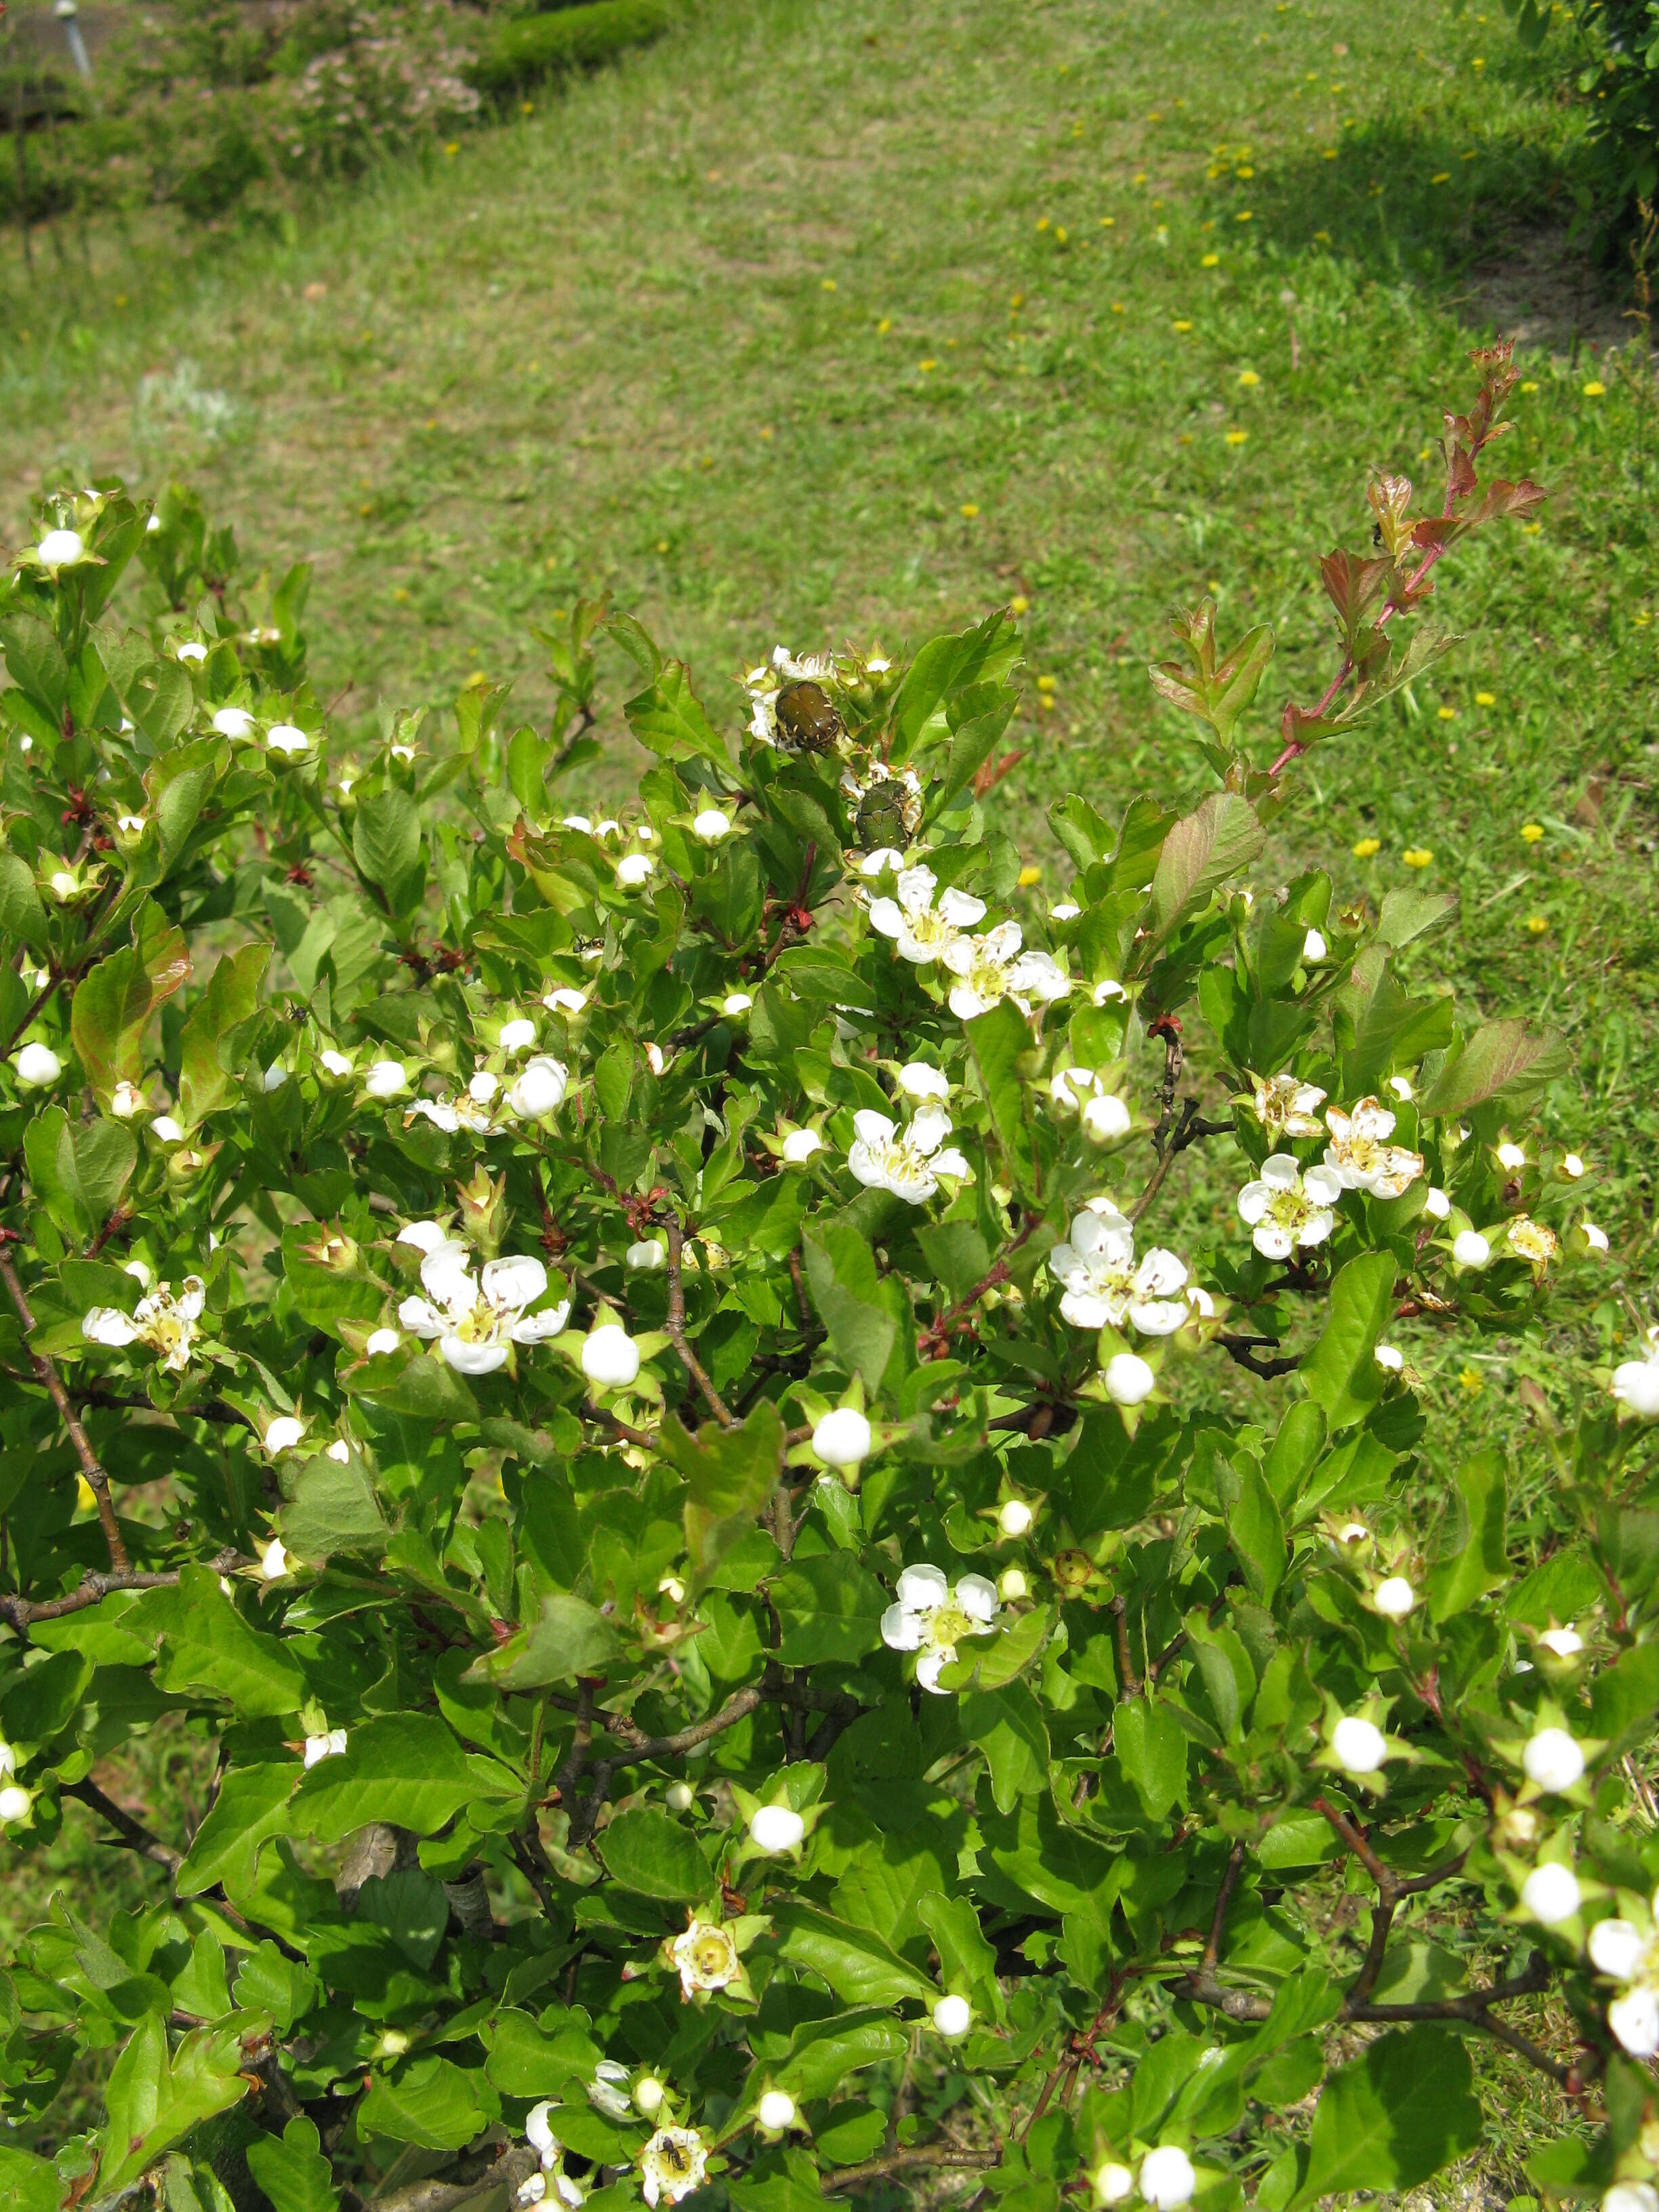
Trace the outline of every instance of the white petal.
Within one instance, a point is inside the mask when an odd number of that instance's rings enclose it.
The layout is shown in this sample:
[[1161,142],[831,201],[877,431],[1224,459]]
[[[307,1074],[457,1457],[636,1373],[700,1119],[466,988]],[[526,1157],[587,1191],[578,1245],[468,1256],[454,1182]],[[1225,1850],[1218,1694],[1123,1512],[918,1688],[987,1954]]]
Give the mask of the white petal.
[[896,1593],[898,1602],[908,1609],[925,1613],[934,1610],[946,1602],[949,1594],[949,1580],[941,1570],[929,1564],[920,1564],[902,1569],[897,1581]]
[[547,1287],[547,1272],[541,1261],[532,1256],[520,1255],[495,1260],[486,1263],[482,1272],[483,1296],[494,1305],[522,1310],[540,1297]]
[[995,1585],[984,1577],[970,1574],[957,1579],[953,1594],[955,1604],[972,1620],[988,1625],[994,1620],[998,1611],[998,1598]]
[[896,1124],[889,1118],[872,1109],[858,1110],[854,1115],[854,1127],[858,1139],[869,1146],[890,1145],[896,1134]]
[[398,1310],[399,1323],[404,1329],[428,1340],[441,1336],[448,1326],[445,1318],[428,1300],[412,1296],[403,1299]]
[[1271,1156],[1262,1164],[1260,1179],[1272,1189],[1285,1192],[1295,1191],[1300,1180],[1300,1169],[1293,1155],[1277,1153]]
[[1262,1219],[1255,1226],[1252,1240],[1255,1249],[1265,1257],[1275,1260],[1288,1258],[1295,1248],[1296,1240],[1290,1233],[1272,1221]]
[[465,1340],[453,1335],[445,1335],[441,1339],[440,1350],[446,1362],[458,1372],[471,1376],[480,1376],[495,1371],[507,1363],[507,1349],[505,1344],[488,1344]]
[[[938,911],[943,919],[957,928],[969,928],[982,920],[987,911],[985,902],[953,886],[943,892],[938,902]],[[1004,927],[1014,928],[1018,943],[1018,925],[1010,924]]]
[[887,1607],[882,1617],[880,1631],[884,1644],[890,1649],[907,1652],[921,1649],[923,1631],[921,1615],[896,1602]]

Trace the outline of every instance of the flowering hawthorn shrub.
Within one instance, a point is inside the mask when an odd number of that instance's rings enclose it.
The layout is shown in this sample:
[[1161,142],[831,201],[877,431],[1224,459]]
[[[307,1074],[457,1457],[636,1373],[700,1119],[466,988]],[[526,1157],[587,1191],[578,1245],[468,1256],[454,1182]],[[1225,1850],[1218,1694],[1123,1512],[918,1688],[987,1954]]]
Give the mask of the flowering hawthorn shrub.
[[[1627,2212],[1659,2206],[1659,1849],[1635,1786],[1659,1698],[1659,1528],[1639,1448],[1659,1407],[1659,1354],[1561,1382],[1546,1502],[1512,1534],[1502,1450],[1438,1473],[1411,1364],[1414,1337],[1532,1328],[1565,1272],[1599,1265],[1578,1178],[1528,1117],[1559,1046],[1406,989],[1396,958],[1449,904],[1417,891],[1339,911],[1326,874],[1244,888],[1309,749],[1335,739],[1441,647],[1419,620],[1447,549],[1542,495],[1482,476],[1511,373],[1494,352],[1471,412],[1446,417],[1444,497],[1374,483],[1375,545],[1324,562],[1340,665],[1316,706],[1286,707],[1269,767],[1241,734],[1273,644],[1258,629],[1224,654],[1201,606],[1155,686],[1195,720],[1217,787],[1182,817],[1146,797],[1113,824],[1073,794],[1049,817],[1074,873],[1050,908],[990,810],[1021,663],[1006,614],[895,662],[850,653],[757,666],[744,734],[724,732],[636,623],[581,606],[554,642],[558,709],[540,729],[474,684],[444,725],[389,714],[375,746],[345,757],[306,680],[298,573],[254,623],[231,595],[228,549],[176,495],[147,519],[115,487],[52,502],[4,584],[0,1414],[0,1818],[11,1853],[50,1844],[68,1800],[152,1870],[149,1905],[95,1926],[52,1897],[2,1979],[8,2203],[186,2208],[679,2203],[697,2191],[764,2212],[970,2168],[1007,2204],[1291,2205],[1418,2184],[1480,2140],[1470,2045],[1494,2038],[1560,2085],[1570,2121],[1532,2160],[1540,2188]],[[626,720],[654,761],[613,818],[570,811],[558,785],[593,760],[599,631],[638,666]],[[182,1731],[213,1771],[207,1811],[184,1840],[104,1762],[151,1729]],[[1237,1194],[1201,1235],[1167,1228],[1197,1145]],[[67,2140],[52,2106],[82,2053],[105,2078],[103,2126]],[[1496,1931],[1480,1964],[1433,1936],[1460,1915]],[[126,569],[144,574],[139,629],[110,612]]]

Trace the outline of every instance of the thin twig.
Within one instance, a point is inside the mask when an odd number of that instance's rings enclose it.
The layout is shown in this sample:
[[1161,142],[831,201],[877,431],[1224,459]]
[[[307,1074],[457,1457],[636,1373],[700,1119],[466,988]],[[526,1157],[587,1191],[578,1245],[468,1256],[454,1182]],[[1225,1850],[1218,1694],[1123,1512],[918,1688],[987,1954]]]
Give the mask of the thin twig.
[[27,1354],[38,1380],[46,1388],[65,1425],[88,1482],[93,1491],[112,1569],[118,1574],[130,1571],[130,1561],[113,1506],[107,1475],[96,1455],[52,1359],[27,1344],[36,1323],[9,1252],[0,1245],[0,1278],[21,1322]]
[[125,1847],[166,1869],[169,1875],[175,1875],[184,1862],[185,1856],[163,1842],[89,1779],[63,1786],[59,1795],[76,1799],[107,1821],[118,1832]]
[[979,2153],[943,2147],[915,2147],[881,2155],[854,2166],[840,2168],[821,2177],[820,2190],[825,2194],[905,2172],[926,2167],[982,2171],[999,2165],[1002,2152],[995,2148]]
[[[161,1571],[88,1572],[74,1591],[58,1598],[33,1602],[8,1593],[0,1593],[0,1616],[21,1634],[34,1622],[63,1618],[96,1605],[106,1595],[124,1591],[179,1586],[180,1569]],[[246,1563],[240,1553],[228,1548],[206,1563],[215,1573],[227,1573]]]
[[665,1224],[667,1248],[668,1310],[665,1327],[680,1359],[720,1424],[725,1428],[732,1425],[732,1417],[690,1346],[685,1333],[685,1308],[681,1263],[684,1231],[677,1217],[670,1212]]

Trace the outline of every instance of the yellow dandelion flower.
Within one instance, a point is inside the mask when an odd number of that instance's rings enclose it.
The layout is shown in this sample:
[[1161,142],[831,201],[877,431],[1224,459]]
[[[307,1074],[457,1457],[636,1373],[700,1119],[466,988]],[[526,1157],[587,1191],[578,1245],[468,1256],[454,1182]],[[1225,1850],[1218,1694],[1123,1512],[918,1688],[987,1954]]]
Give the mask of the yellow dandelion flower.
[[1449,181],[1450,173],[1447,172],[1440,172],[1432,176],[1430,180],[1431,185],[1438,185],[1446,182]]
[[1213,268],[1218,265],[1220,256],[1217,253],[1212,252],[1204,255],[1201,258],[1201,267],[1207,269]]
[[1540,388],[1539,383],[1534,380],[1523,380],[1519,388],[1523,395],[1535,394]]
[[977,517],[980,512],[979,504],[970,501],[962,503],[959,512],[964,519],[972,520]]
[[1231,428],[1224,434],[1225,442],[1231,447],[1240,447],[1248,441],[1249,432],[1241,428]]
[[1484,708],[1491,708],[1496,704],[1496,695],[1489,690],[1480,690],[1474,695],[1476,705]]
[[1036,681],[1039,690],[1044,692],[1054,692],[1057,686],[1057,678],[1052,674],[1039,675]]
[[1144,185],[1147,180],[1147,173],[1143,170],[1136,174],[1133,181],[1137,185]]
[[918,365],[920,373],[924,374],[931,373],[936,369],[938,365],[936,358],[929,357],[920,362]]
[[1355,858],[1364,860],[1375,856],[1381,850],[1381,840],[1375,836],[1365,836],[1356,842],[1351,849]]
[[460,149],[459,142],[447,142],[444,146],[443,150],[446,156],[453,157],[459,155]]
[[1456,719],[1457,709],[1449,705],[1442,705],[1437,710],[1437,718],[1443,721],[1450,721]]
[[1249,179],[1254,177],[1255,170],[1251,165],[1241,165],[1236,168],[1235,174],[1241,179]]
[[834,292],[838,289],[836,280],[830,277],[826,277],[821,280],[821,289],[827,292]]
[[1235,220],[1242,223],[1253,220],[1252,210],[1245,210],[1237,212]]
[[1644,610],[1638,610],[1632,617],[1633,625],[1639,627],[1644,627],[1650,623],[1652,617],[1650,611]]
[[1064,225],[1055,227],[1054,234],[1055,242],[1063,245],[1067,241],[1068,233]]
[[1258,374],[1253,370],[1247,368],[1240,373],[1237,380],[1241,387],[1253,388],[1260,385],[1261,379]]
[[1322,230],[1316,231],[1314,237],[1316,241],[1328,246],[1332,243],[1331,234],[1327,230]]
[[1050,228],[1050,219],[1047,215],[1036,220],[1036,228],[1038,232],[1045,232]]
[[1478,1371],[1467,1364],[1461,1370],[1457,1378],[1459,1387],[1470,1396],[1480,1394],[1484,1387],[1483,1379]]
[[1321,149],[1321,158],[1328,161],[1334,161],[1337,157],[1337,149],[1334,147]]
[[1109,216],[1100,217],[1100,225],[1103,228],[1110,228],[1115,227],[1115,218]]
[[1534,822],[1528,822],[1522,826],[1520,835],[1523,842],[1530,845],[1537,843],[1542,840],[1546,833],[1543,825]]
[[1042,869],[1035,865],[1029,865],[1021,868],[1018,878],[1018,885],[1021,888],[1030,888],[1041,881]]
[[1174,321],[1171,326],[1175,332],[1184,335],[1190,332],[1193,328],[1191,319],[1181,319]]
[[1421,869],[1430,866],[1435,857],[1431,848],[1413,848],[1406,850],[1401,856],[1405,865],[1414,869]]
[[1534,536],[1540,533],[1542,526],[1540,522],[1534,520],[1522,524],[1522,532],[1523,535]]
[[1593,398],[1599,398],[1605,395],[1605,386],[1601,380],[1593,379],[1585,383],[1582,388],[1583,396]]
[[1009,600],[1010,611],[1017,617],[1022,616],[1029,611],[1030,600],[1024,594],[1016,594]]
[[1550,927],[1547,918],[1541,914],[1533,913],[1526,917],[1525,926],[1529,935],[1539,936],[1547,933]]
[[1121,315],[1127,312],[1124,302],[1115,301],[1110,303],[1110,311],[1115,314]]
[[535,111],[533,102],[527,100],[521,103],[521,113],[526,116],[533,114]]
[[666,553],[669,550],[669,541],[665,539],[659,539],[655,544],[655,550],[659,553]]
[[878,322],[877,330],[878,335],[885,335],[890,333],[893,327],[892,318],[884,315]]

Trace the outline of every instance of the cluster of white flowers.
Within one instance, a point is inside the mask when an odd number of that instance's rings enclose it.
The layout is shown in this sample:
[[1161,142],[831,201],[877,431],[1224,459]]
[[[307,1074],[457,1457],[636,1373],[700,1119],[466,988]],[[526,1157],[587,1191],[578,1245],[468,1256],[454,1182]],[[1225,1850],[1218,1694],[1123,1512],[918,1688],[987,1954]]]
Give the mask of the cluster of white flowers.
[[904,1568],[897,1581],[895,1602],[886,1609],[880,1625],[884,1644],[897,1651],[919,1653],[915,1677],[924,1691],[940,1695],[939,1678],[943,1669],[955,1660],[959,1640],[987,1632],[995,1626],[1000,1610],[996,1587],[984,1577],[972,1574],[960,1577],[952,1588],[943,1571],[927,1564]]
[[953,1127],[949,1114],[933,1099],[922,1103],[908,1125],[901,1128],[891,1118],[867,1108],[854,1114],[855,1135],[847,1158],[854,1176],[865,1187],[883,1189],[914,1206],[924,1204],[936,1194],[941,1175],[960,1179],[969,1174],[969,1162],[958,1148],[945,1146]]
[[[1659,1936],[1621,1917],[1599,1920],[1589,1930],[1587,1947],[1592,1965],[1610,1979],[1623,1984],[1622,1993],[1609,2003],[1607,2014],[1609,2027],[1626,2052],[1640,2060],[1659,2057]],[[1659,1921],[1659,1892],[1656,1892],[1650,1908],[1655,1919]]]
[[[131,1316],[115,1307],[94,1307],[88,1311],[82,1322],[82,1336],[88,1342],[118,1349],[140,1341],[159,1353],[161,1364],[167,1372],[183,1372],[189,1364],[198,1335],[198,1324],[205,1305],[205,1286],[201,1278],[193,1275],[185,1279],[177,1297],[165,1280],[141,1298]],[[136,1261],[126,1269],[143,1279],[149,1272]]]
[[[425,1297],[410,1296],[399,1304],[398,1320],[403,1328],[426,1340],[436,1340],[445,1362],[461,1374],[483,1376],[505,1364],[510,1345],[534,1345],[556,1336],[564,1328],[570,1310],[568,1298],[534,1314],[526,1311],[548,1289],[547,1270],[538,1259],[523,1256],[489,1261],[475,1280],[469,1248],[442,1237],[427,1247],[419,1271]],[[406,1229],[399,1241],[418,1243]],[[430,1230],[433,1224],[410,1224],[420,1231]]]
[[1252,1228],[1254,1247],[1265,1257],[1275,1260],[1287,1259],[1298,1249],[1313,1247],[1329,1237],[1334,1224],[1334,1208],[1344,1188],[1338,1174],[1329,1166],[1312,1165],[1304,1173],[1292,1154],[1275,1153],[1264,1161],[1260,1176],[1242,1188],[1237,1204],[1241,1218]]
[[550,2190],[558,2201],[573,2209],[584,2203],[587,2190],[565,2172],[563,2147],[550,2127],[551,2101],[544,2100],[535,2105],[526,2117],[525,2129],[526,2142],[537,2151],[541,2168],[521,2185],[516,2196],[520,2207],[543,2203]]
[[1060,1314],[1072,1326],[1090,1330],[1130,1326],[1141,1335],[1170,1336],[1187,1321],[1196,1303],[1188,1295],[1188,1271],[1184,1262],[1167,1249],[1153,1247],[1136,1262],[1133,1226],[1109,1198],[1095,1198],[1073,1219],[1068,1241],[1051,1248],[1047,1262],[1049,1276],[1061,1288]]
[[[474,1134],[487,1135],[515,1120],[538,1121],[553,1113],[562,1103],[568,1087],[568,1066],[549,1054],[535,1054],[507,1083],[489,1068],[477,1069],[461,1094],[436,1100],[421,1098],[411,1101],[404,1116],[406,1124],[419,1115],[448,1134],[463,1128]],[[365,1085],[371,1096],[386,1098],[399,1095],[406,1086],[400,1063],[380,1060],[370,1071]]]
[[1326,1125],[1332,1139],[1325,1152],[1325,1164],[1346,1190],[1358,1190],[1384,1200],[1400,1196],[1425,1170],[1421,1154],[1389,1142],[1398,1117],[1372,1096],[1362,1098],[1348,1114],[1333,1106],[1326,1109]]
[[[969,934],[987,915],[984,901],[952,885],[939,891],[935,872],[923,864],[902,868],[897,875],[896,896],[872,899],[868,913],[872,929],[893,941],[899,957],[920,967],[941,963],[956,980],[949,993],[949,1004],[959,1018],[970,1019],[1011,997],[1024,1013],[1066,996],[1071,989],[1070,977],[1050,953],[1024,949],[1020,925],[1009,920],[978,938]],[[870,858],[884,861],[893,856],[884,851]]]
[[1060,1114],[1078,1115],[1082,1130],[1092,1143],[1103,1145],[1127,1136],[1133,1126],[1133,1113],[1122,1097],[1109,1087],[1101,1073],[1085,1067],[1071,1066],[1056,1073],[1050,1080],[1049,1097]]
[[1197,2188],[1197,2174],[1186,2151],[1176,2145],[1161,2145],[1148,2152],[1142,2160],[1138,2179],[1132,2167],[1117,2159],[1109,2158],[1096,2168],[1091,2177],[1096,2204],[1115,2207],[1125,2203],[1138,2192],[1141,2200],[1157,2212],[1177,2212],[1190,2202]]

